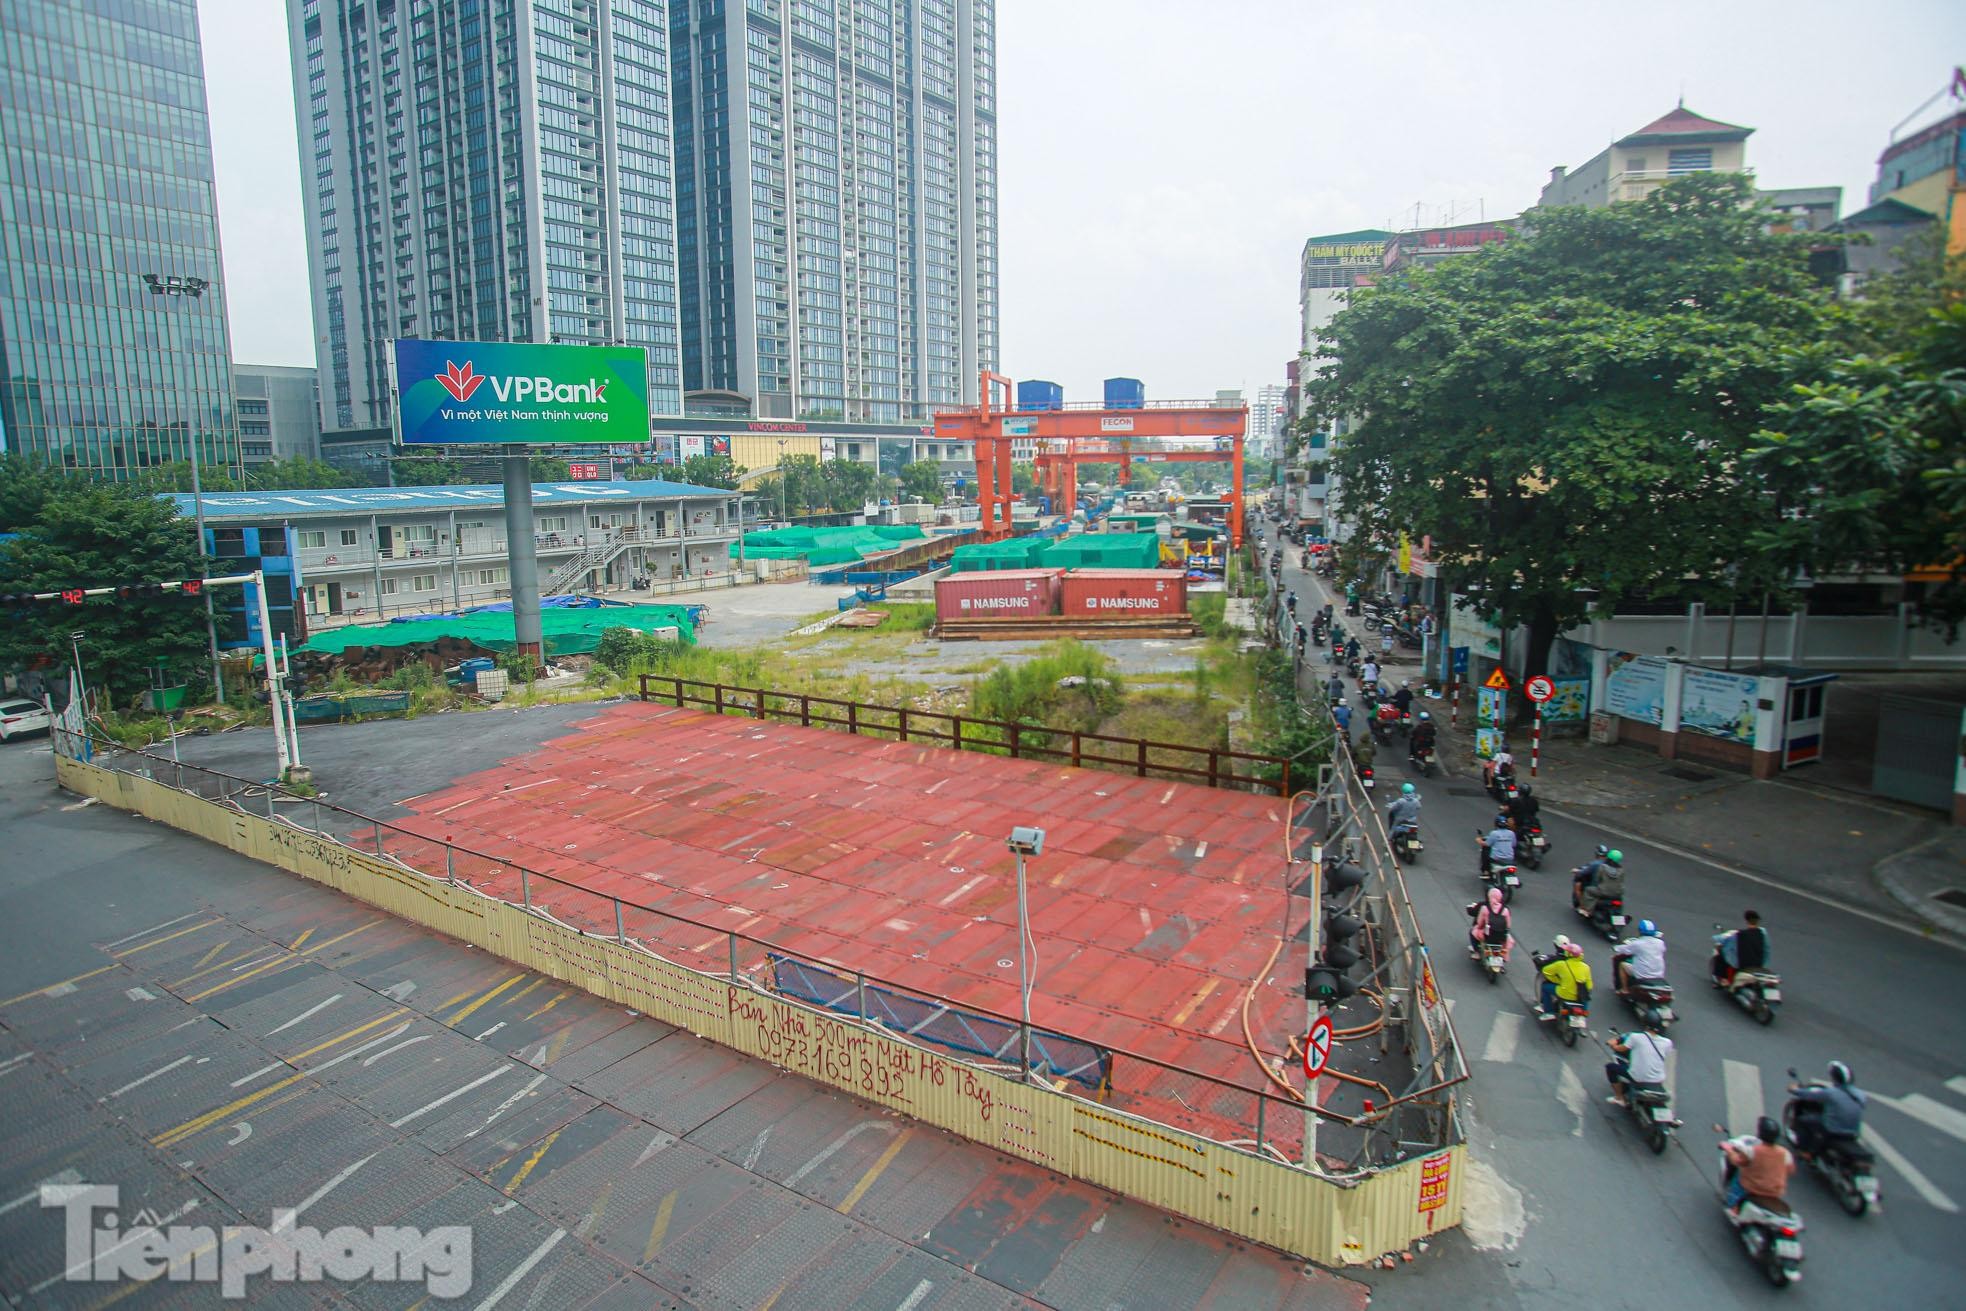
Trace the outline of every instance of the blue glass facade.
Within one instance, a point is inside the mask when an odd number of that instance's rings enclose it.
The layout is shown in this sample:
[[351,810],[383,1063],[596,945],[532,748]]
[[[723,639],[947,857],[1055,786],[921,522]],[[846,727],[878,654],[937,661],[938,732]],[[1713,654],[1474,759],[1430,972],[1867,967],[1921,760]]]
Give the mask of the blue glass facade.
[[288,0],[309,234],[324,432],[385,428],[394,420],[387,345],[397,337],[638,345],[649,351],[651,408],[661,413],[682,412],[668,5],[651,0]]
[[[240,452],[233,407],[206,99],[194,0],[7,0],[0,8],[0,446],[98,476],[120,479],[150,465],[189,458],[194,441],[205,467],[239,472]],[[152,294],[145,275],[202,279],[212,285],[198,298]]]

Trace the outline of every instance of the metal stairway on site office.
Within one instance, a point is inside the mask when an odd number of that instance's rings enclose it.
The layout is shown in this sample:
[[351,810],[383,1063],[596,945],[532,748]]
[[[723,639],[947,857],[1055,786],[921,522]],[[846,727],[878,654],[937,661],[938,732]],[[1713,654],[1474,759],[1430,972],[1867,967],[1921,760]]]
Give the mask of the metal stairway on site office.
[[585,547],[575,558],[556,569],[541,582],[540,593],[542,597],[558,595],[569,590],[591,570],[604,568],[635,542],[630,538],[617,538],[602,544]]

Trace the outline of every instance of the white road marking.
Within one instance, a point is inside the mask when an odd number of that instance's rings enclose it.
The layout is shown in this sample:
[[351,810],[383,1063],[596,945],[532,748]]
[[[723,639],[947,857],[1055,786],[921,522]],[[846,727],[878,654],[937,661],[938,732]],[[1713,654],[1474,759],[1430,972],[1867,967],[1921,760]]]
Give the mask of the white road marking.
[[125,996],[132,1001],[142,1002],[156,999],[155,994],[141,986],[134,986],[125,990]]
[[1947,1079],[1944,1086],[1953,1092],[1962,1096],[1966,1096],[1966,1076],[1957,1076]]
[[410,1026],[410,1021],[404,1023],[319,1065],[307,1069],[307,1073],[317,1075],[332,1067],[392,1040],[406,1031]]
[[1584,1134],[1585,1112],[1589,1103],[1589,1094],[1569,1063],[1559,1066],[1558,1099],[1576,1118],[1572,1131],[1572,1137],[1580,1137]]
[[658,1131],[632,1164],[631,1170],[637,1168],[658,1152],[664,1150],[679,1140],[673,1135]]
[[864,1132],[875,1131],[891,1133],[895,1132],[895,1126],[885,1121],[874,1120],[864,1122],[849,1129],[840,1135],[792,1175],[784,1181],[783,1188],[791,1189],[806,1176],[821,1167],[854,1137]]
[[502,1064],[487,1073],[407,1114],[390,1122],[390,1128],[400,1128],[430,1112],[472,1091],[478,1087],[508,1072],[509,1066]]
[[1900,1174],[1915,1192],[1934,1208],[1950,1213],[1958,1213],[1959,1207],[1953,1200],[1937,1187],[1907,1158],[1877,1132],[1872,1125],[1865,1124],[1861,1136],[1862,1142]]
[[421,1042],[429,1040],[433,1035],[429,1034],[420,1034],[377,1052],[363,1060],[362,1065],[365,1069],[371,1066],[383,1057]]
[[567,1231],[561,1228],[556,1230],[478,1304],[474,1311],[489,1311],[509,1293],[565,1236]]
[[94,1262],[105,1261],[112,1254],[134,1243],[153,1240],[167,1224],[197,1209],[198,1199],[194,1198],[168,1216],[156,1219],[153,1223],[133,1225],[123,1240],[106,1247],[100,1247],[89,1257],[63,1271],[44,1280],[28,1289],[29,1294],[36,1296],[55,1284],[72,1278],[89,1269]]
[[1490,1028],[1480,1059],[1485,1062],[1508,1063],[1514,1059],[1524,1021],[1520,1015],[1509,1011],[1501,1011],[1496,1014]]
[[1874,1093],[1869,1095],[1871,1101],[1891,1108],[1920,1121],[1962,1142],[1966,1142],[1966,1114],[1954,1108],[1935,1101],[1921,1094],[1910,1094],[1901,1099]]
[[185,1056],[112,1091],[103,1100],[113,1099],[152,1080],[191,1062],[193,1057]]
[[372,1154],[349,1165],[305,1198],[291,1210],[280,1213],[272,1231],[276,1233],[292,1227],[296,1219],[311,1206],[319,1201],[351,1177],[377,1155]]
[[33,1054],[32,1052],[24,1052],[16,1056],[0,1062],[0,1075],[10,1072],[31,1058]]
[[908,1296],[897,1306],[896,1311],[916,1311],[933,1287],[933,1282],[923,1278],[915,1287]]
[[50,999],[57,998],[74,993],[79,990],[73,982],[62,982],[43,990],[39,995]]
[[277,1070],[284,1068],[284,1062],[274,1062],[231,1082],[230,1087],[236,1088],[253,1081]]
[[957,889],[940,900],[937,904],[941,906],[948,906],[958,901],[979,885],[986,881],[987,876],[979,875],[964,882]]
[[489,1126],[502,1114],[528,1095],[545,1081],[546,1075],[538,1074],[530,1081],[498,1105],[478,1128],[472,1130],[465,1135],[466,1139],[476,1136]]
[[1759,1119],[1764,1114],[1764,1097],[1761,1073],[1758,1065],[1723,1059],[1727,1127],[1730,1138],[1752,1134]]
[[474,1041],[482,1041],[506,1026],[507,1022],[501,1021],[475,1036]]
[[300,1023],[341,999],[344,994],[335,994],[269,1031],[264,1036],[269,1037],[279,1033]]
[[1207,852],[1209,844],[1205,841],[1198,842],[1195,854],[1195,859],[1199,860],[1205,856]]
[[227,1146],[236,1146],[250,1137],[253,1131],[249,1121],[238,1122],[236,1134],[228,1141]]
[[742,1166],[743,1171],[750,1172],[755,1168],[769,1139],[772,1126],[767,1126],[757,1137],[747,1154]]
[[38,1199],[42,1188],[48,1186],[81,1184],[82,1178],[78,1170],[68,1168],[42,1180],[35,1187],[19,1197],[0,1206],[0,1216],[3,1216]]
[[417,984],[408,980],[403,980],[381,991],[379,995],[400,1002],[417,990]]
[[117,940],[104,945],[103,950],[107,951],[187,920],[202,912],[192,912],[136,932]]

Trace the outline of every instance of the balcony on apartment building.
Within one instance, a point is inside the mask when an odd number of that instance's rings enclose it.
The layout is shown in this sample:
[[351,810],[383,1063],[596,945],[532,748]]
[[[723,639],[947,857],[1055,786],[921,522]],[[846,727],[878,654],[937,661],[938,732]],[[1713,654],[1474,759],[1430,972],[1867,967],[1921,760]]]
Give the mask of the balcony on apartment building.
[[[365,541],[354,545],[299,548],[298,555],[304,577],[345,570],[372,570],[379,564],[406,564],[443,563],[455,559],[459,564],[507,558],[507,536],[501,532],[478,532],[461,530],[454,545],[446,532],[434,539],[397,539],[377,550]],[[661,525],[624,525],[534,533],[535,551],[540,558],[577,554],[593,547],[619,542],[624,545],[658,547],[700,542],[735,541],[736,525],[728,521],[686,525],[675,519]]]

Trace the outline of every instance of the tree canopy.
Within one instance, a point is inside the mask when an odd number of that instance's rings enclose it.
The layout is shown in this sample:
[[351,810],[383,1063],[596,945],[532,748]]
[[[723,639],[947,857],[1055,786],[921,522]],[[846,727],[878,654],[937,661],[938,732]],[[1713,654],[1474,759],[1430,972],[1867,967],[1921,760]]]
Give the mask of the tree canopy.
[[1824,363],[1835,315],[1826,292],[1808,274],[1808,236],[1769,233],[1748,178],[1700,173],[1676,180],[1642,200],[1602,208],[1533,209],[1512,240],[1356,292],[1330,324],[1308,392],[1319,418],[1347,417],[1353,426],[1332,452],[1342,506],[1378,548],[1391,550],[1401,533],[1432,536],[1434,558],[1506,626],[1530,626],[1529,672],[1543,672],[1555,634],[1593,611],[1639,595],[1755,595],[1773,580],[1770,562],[1749,555],[1746,546],[1780,514],[1775,500],[1742,463],[1773,404]]
[[727,489],[736,489],[747,470],[727,454],[705,455],[688,456],[679,468],[668,472],[676,481],[699,486]]
[[903,494],[917,497],[931,504],[939,504],[944,496],[942,470],[935,461],[913,461],[902,466],[898,474]]

